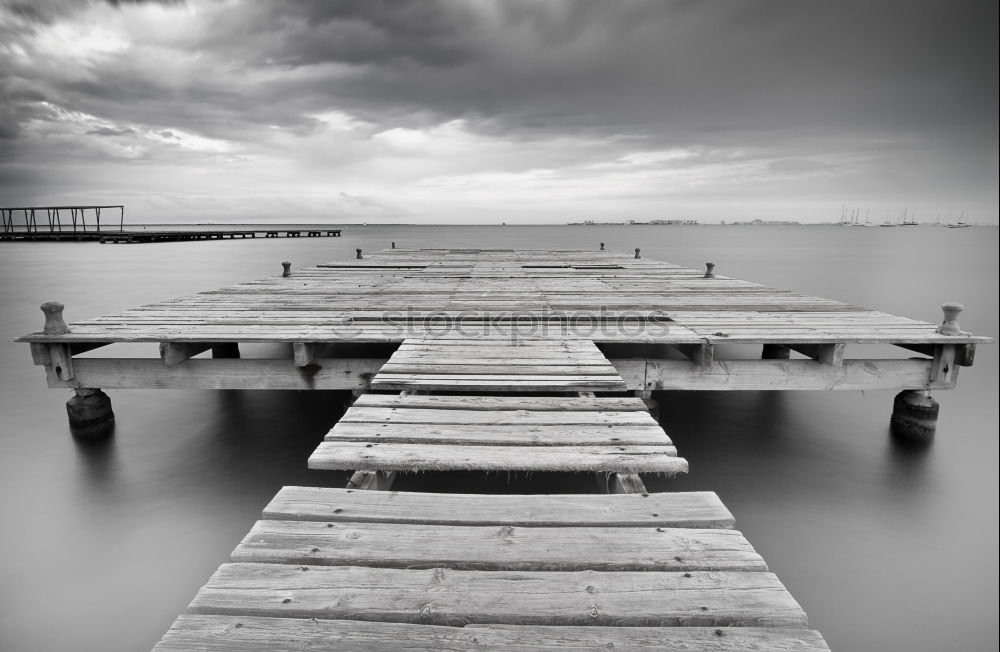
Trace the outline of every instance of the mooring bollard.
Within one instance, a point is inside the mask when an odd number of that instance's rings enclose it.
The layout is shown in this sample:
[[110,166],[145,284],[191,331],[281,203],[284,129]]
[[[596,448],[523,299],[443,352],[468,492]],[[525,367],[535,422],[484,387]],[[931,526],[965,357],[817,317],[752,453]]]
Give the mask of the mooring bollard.
[[281,262],[283,269],[282,277],[291,277],[291,262]]
[[941,307],[944,314],[944,318],[942,323],[937,330],[939,334],[951,336],[961,335],[962,333],[958,320],[958,315],[965,309],[962,304],[955,302],[945,302]]
[[396,248],[396,244],[393,240],[393,242],[391,242],[391,249],[395,249]]
[[714,262],[706,262],[706,271],[703,278],[715,278],[714,270],[716,265]]
[[357,248],[356,251],[356,259],[362,259],[362,250],[361,248]]
[[639,248],[635,248],[635,259],[639,259],[641,258],[640,254],[640,250]]
[[64,305],[60,302],[52,301],[44,303],[40,307],[45,316],[45,323],[43,329],[44,334],[49,335],[59,335],[67,333],[69,330],[63,318]]
[[602,242],[600,244],[600,249],[601,251],[605,251],[605,244],[606,243]]

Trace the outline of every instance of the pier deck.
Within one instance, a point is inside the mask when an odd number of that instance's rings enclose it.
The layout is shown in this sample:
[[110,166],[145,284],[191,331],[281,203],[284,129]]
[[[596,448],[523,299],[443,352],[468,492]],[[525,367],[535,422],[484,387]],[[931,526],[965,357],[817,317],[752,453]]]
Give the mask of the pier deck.
[[[976,344],[992,340],[959,331],[941,334],[939,325],[727,277],[706,278],[702,271],[606,251],[391,250],[328,264],[76,322],[18,338],[33,345],[36,363],[46,366],[51,387],[162,388],[365,389],[388,357],[382,352],[346,357],[338,344],[402,344],[379,383],[418,362],[405,356],[417,342],[498,338],[524,342],[534,339],[602,346],[628,390],[893,389],[947,389],[955,386],[960,366],[972,364]],[[295,350],[288,358],[190,359],[204,352],[251,343],[285,343]],[[155,342],[161,351],[147,359],[78,354],[118,342]],[[732,345],[764,346],[764,359],[735,350]],[[436,369],[446,377],[461,371],[461,359]],[[893,356],[867,345],[894,345],[899,353]]]
[[[45,331],[23,336],[52,387],[76,387],[79,400],[100,402],[96,388],[156,387],[174,388],[351,389],[357,399],[309,458],[309,468],[354,471],[348,490],[285,487],[158,645],[157,650],[385,649],[389,648],[480,649],[643,646],[664,649],[827,650],[821,635],[809,629],[805,613],[742,535],[714,493],[647,493],[639,473],[682,474],[689,467],[647,408],[653,389],[950,389],[957,383],[958,367],[972,364],[976,344],[992,340],[962,332],[954,318],[960,307],[947,306],[945,323],[937,325],[656,261],[606,251],[394,250],[303,270],[199,294],[65,325],[60,304],[45,304]],[[388,493],[395,473],[431,471],[589,472],[599,479],[602,494],[573,496]],[[122,342],[157,343],[156,358],[96,357],[94,350]],[[248,357],[241,344],[286,344],[284,357]],[[848,357],[848,344],[864,353],[897,346],[898,358]],[[731,352],[730,344],[763,346],[753,357]]]

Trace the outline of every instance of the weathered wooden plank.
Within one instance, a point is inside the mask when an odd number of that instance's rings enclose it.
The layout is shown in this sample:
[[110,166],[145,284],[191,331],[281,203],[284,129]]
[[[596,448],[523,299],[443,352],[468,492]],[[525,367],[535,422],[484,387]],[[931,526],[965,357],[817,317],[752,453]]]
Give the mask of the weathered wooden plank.
[[405,375],[424,375],[445,376],[449,375],[470,376],[486,376],[494,374],[508,376],[516,375],[535,376],[539,375],[552,376],[617,376],[617,371],[606,360],[600,363],[586,365],[580,364],[527,364],[523,365],[499,363],[490,365],[485,363],[457,364],[444,360],[437,363],[401,363],[391,360],[380,369],[380,374]]
[[594,571],[560,572],[468,571],[444,569],[410,570],[348,566],[311,566],[235,563],[222,565],[189,605],[190,613],[330,619],[337,618],[463,626],[472,623],[540,625],[691,626],[742,626],[807,627],[806,615],[773,574],[762,572],[602,572]]
[[477,410],[490,412],[523,411],[534,413],[541,411],[580,412],[643,412],[647,409],[640,399],[635,397],[599,397],[509,396],[446,396],[383,394],[365,393],[354,403],[354,407],[391,408],[403,408],[470,411]]
[[837,344],[790,344],[789,348],[801,354],[811,358],[819,362],[837,367],[842,366],[846,347],[844,343]]
[[645,389],[654,390],[688,389],[693,390],[846,390],[907,389],[948,389],[954,387],[954,377],[950,381],[930,380],[931,360],[855,360],[844,360],[841,368],[806,360],[738,360],[714,361],[711,367],[703,368],[686,361],[668,360],[631,361],[627,360],[611,360],[625,377],[632,378],[643,372],[634,368],[638,366],[644,367]]
[[628,411],[560,410],[543,410],[513,409],[492,411],[469,409],[447,409],[399,407],[368,407],[356,403],[344,414],[339,423],[449,424],[460,425],[568,425],[591,426],[657,426],[656,421],[646,412],[635,410]]
[[107,389],[280,389],[367,389],[368,381],[385,360],[376,358],[342,358],[317,360],[315,365],[307,369],[296,367],[292,360],[268,359],[193,359],[173,367],[166,367],[157,359],[112,358],[75,358],[74,363],[75,378],[65,382],[48,374],[49,387],[93,387]]
[[398,648],[405,642],[406,649],[425,652],[480,650],[644,649],[730,652],[754,650],[821,652],[829,650],[819,632],[804,629],[745,627],[719,629],[715,627],[605,627],[484,626],[452,627],[402,623],[184,614],[178,618],[155,648],[153,652],[302,652],[340,652],[344,650],[375,652]]
[[687,461],[676,456],[676,449],[671,446],[541,446],[532,448],[528,456],[522,446],[392,444],[323,441],[309,458],[309,468],[325,470],[373,470],[410,472],[467,470],[498,471],[516,470],[527,471],[585,471],[655,473],[670,475],[687,472]]
[[731,529],[574,527],[456,526],[389,523],[339,523],[278,520],[259,520],[233,552],[231,561],[240,562],[350,566],[411,569],[446,568],[458,570],[555,571],[767,571],[766,563],[739,532]]
[[734,523],[732,515],[714,492],[670,492],[622,495],[561,494],[557,495],[451,494],[415,492],[361,492],[348,489],[286,486],[281,489],[263,511],[263,519],[289,519],[328,522],[372,522],[450,525],[581,527],[659,527],[732,528]]
[[372,423],[346,423],[340,422],[324,437],[327,442],[356,442],[392,444],[431,444],[473,446],[571,446],[668,446],[672,443],[659,425],[630,425],[623,427],[603,425],[566,425],[558,424],[524,425],[515,423],[499,425],[468,424]]

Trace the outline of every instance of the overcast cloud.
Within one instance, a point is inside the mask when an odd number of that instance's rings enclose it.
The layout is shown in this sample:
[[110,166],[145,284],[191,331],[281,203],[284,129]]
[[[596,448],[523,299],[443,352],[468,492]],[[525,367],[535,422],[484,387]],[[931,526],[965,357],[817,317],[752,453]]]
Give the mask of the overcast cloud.
[[812,0],[570,1],[266,1],[110,2],[0,0],[0,204],[126,203],[130,221],[314,221],[529,222],[666,218],[836,220],[844,204],[870,211],[875,222],[908,208],[924,220],[962,211],[973,221],[997,222],[997,5],[994,0],[845,1]]

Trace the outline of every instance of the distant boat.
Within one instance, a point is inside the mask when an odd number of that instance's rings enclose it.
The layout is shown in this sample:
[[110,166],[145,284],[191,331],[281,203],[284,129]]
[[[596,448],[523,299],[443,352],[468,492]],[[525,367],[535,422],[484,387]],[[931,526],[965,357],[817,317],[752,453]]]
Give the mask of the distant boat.
[[913,226],[918,225],[915,216],[915,212],[913,218],[908,219],[907,214],[908,209],[904,209],[902,219],[901,226]]
[[950,223],[944,225],[948,228],[966,228],[972,226],[964,221],[964,212],[959,216],[959,220],[955,223]]
[[879,225],[879,226],[884,227],[893,227],[900,226],[895,223],[887,221]]

